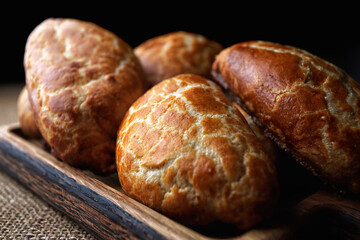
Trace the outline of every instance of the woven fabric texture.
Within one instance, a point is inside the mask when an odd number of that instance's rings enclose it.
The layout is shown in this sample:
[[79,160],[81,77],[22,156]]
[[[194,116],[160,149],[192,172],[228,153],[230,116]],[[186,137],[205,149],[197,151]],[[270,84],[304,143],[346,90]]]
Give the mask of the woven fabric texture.
[[56,210],[9,176],[4,172],[0,170],[0,239],[75,239],[93,239],[93,237],[67,216]]

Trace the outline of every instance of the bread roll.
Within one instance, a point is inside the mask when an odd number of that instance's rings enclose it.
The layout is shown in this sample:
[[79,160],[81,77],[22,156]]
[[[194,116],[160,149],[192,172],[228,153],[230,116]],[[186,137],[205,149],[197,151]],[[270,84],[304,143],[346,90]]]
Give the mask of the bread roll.
[[133,104],[127,113],[118,132],[116,156],[119,178],[122,187],[125,192],[139,201],[185,224],[205,224],[217,220],[235,224],[240,228],[248,228],[261,221],[272,213],[278,197],[278,186],[276,170],[259,141],[235,106],[229,101],[219,87],[214,82],[193,74],[183,74],[166,80],[155,86]]
[[163,80],[183,73],[192,73],[201,75],[205,77],[211,77],[211,67],[216,55],[221,51],[222,47],[219,43],[206,39],[203,35],[181,31],[178,31],[155,37],[146,41],[135,48],[135,55],[139,58],[151,85],[154,85]]
[[33,138],[39,138],[42,136],[41,135],[36,125],[35,121],[34,116],[30,102],[28,98],[28,94],[25,86],[21,91],[18,97],[17,104],[17,112],[19,120],[20,127],[23,133],[26,137]]
[[27,41],[24,62],[26,73],[26,82],[37,124],[42,135],[59,158],[72,165],[81,168],[86,168],[100,174],[110,173],[116,170],[115,155],[116,132],[124,115],[133,102],[146,91],[147,87],[144,73],[130,46],[114,34],[92,23],[73,19],[47,19],[34,29]]
[[220,53],[213,65],[213,75],[217,82],[234,95],[245,110],[269,131],[280,147],[287,149],[305,166],[327,183],[339,189],[360,194],[360,86],[341,69],[328,62],[305,51],[292,47],[264,41],[250,41],[233,45]]

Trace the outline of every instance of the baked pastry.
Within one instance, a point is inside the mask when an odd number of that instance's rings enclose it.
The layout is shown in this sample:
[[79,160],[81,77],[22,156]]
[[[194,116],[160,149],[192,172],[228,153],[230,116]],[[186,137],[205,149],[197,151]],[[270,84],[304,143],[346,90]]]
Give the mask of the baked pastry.
[[117,36],[95,24],[74,19],[47,19],[34,29],[27,41],[24,62],[26,73],[26,82],[37,125],[42,135],[59,158],[72,165],[81,168],[86,168],[100,174],[110,173],[116,171],[115,153],[116,132],[124,115],[133,102],[147,90],[147,82],[141,66],[129,45]]
[[214,82],[193,74],[183,74],[163,81],[155,86],[136,101],[128,111],[119,129],[116,150],[116,157],[119,179],[123,190],[128,194],[139,201],[185,224],[206,224],[216,220],[235,224],[240,228],[249,228],[271,214],[277,201],[278,195],[278,181],[274,164],[270,160],[258,139],[252,131],[241,114]]
[[326,61],[303,50],[270,42],[260,41],[250,41],[236,44],[222,51],[218,56],[213,65],[213,76],[217,82],[234,95],[242,107],[260,123],[272,136],[279,146],[291,152],[299,162],[329,184],[338,189],[360,194],[360,86],[341,69]]
[[192,73],[204,76],[205,77],[211,77],[211,67],[216,55],[221,51],[222,47],[219,43],[210,40],[199,34],[192,33],[181,31],[177,31],[149,39],[134,49],[135,54],[139,59],[143,67],[151,85],[154,85],[165,79],[184,73]]
[[28,94],[25,86],[20,92],[17,102],[17,112],[19,120],[20,127],[23,133],[26,137],[33,138],[39,138],[42,136],[41,135],[36,125],[32,109],[30,102],[28,98]]

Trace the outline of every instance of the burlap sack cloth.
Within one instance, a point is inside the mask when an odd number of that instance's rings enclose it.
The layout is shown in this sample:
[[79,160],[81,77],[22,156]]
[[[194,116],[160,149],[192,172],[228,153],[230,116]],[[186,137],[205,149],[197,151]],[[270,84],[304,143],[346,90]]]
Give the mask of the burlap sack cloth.
[[[0,169],[0,239],[57,239],[95,239],[70,218],[58,211],[38,197],[34,193],[27,189]],[[8,86],[0,85],[0,107],[1,111],[0,118],[0,125],[11,123],[17,121],[16,106],[16,100],[22,86]]]
[[58,211],[42,200],[2,171],[0,169],[0,239],[55,239],[93,239],[91,235],[65,215]]

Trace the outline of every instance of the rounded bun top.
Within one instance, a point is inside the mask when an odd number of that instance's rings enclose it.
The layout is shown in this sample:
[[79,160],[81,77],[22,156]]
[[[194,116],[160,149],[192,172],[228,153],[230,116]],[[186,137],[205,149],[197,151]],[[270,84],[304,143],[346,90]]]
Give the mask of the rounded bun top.
[[193,74],[182,74],[159,83],[142,96],[132,105],[123,121],[118,133],[117,147],[116,154],[119,178],[124,191],[136,199],[184,223],[199,224],[208,223],[216,219],[236,224],[241,228],[247,228],[268,216],[272,211],[277,199],[277,178],[274,164],[269,158],[260,141],[254,134],[241,114],[214,82]]
[[116,132],[121,121],[127,110],[134,101],[146,91],[147,85],[144,73],[130,46],[117,36],[93,23],[72,19],[47,19],[35,28],[27,40],[24,62],[26,73],[26,82],[36,121],[40,131],[58,157],[71,164],[78,167],[88,168],[100,173],[115,171],[115,160],[114,155]]
[[233,94],[248,113],[254,117],[270,133],[280,146],[292,152],[299,161],[328,183],[340,189],[360,193],[360,104],[359,85],[341,69],[326,61],[303,50],[294,47],[263,41],[250,41],[236,44],[225,49],[218,55],[213,65],[213,73],[214,79]]
[[153,85],[165,79],[184,73],[192,73],[211,78],[211,66],[216,56],[223,47],[218,43],[210,40],[199,34],[182,31],[178,31],[169,33],[149,39],[134,49],[136,55],[139,59],[147,75],[150,84]]

